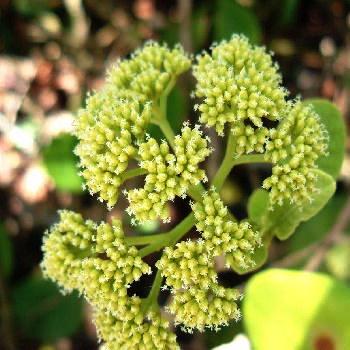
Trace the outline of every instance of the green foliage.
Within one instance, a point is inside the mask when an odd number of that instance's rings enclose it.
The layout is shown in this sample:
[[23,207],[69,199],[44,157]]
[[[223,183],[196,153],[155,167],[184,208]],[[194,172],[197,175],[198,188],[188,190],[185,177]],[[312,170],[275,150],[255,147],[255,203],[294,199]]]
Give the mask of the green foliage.
[[305,105],[311,104],[323,123],[327,130],[329,138],[328,154],[320,157],[317,162],[320,169],[330,174],[336,179],[338,177],[343,162],[345,151],[346,133],[345,126],[342,115],[336,106],[327,100],[319,99],[312,99],[304,101]]
[[323,239],[324,237],[334,224],[340,211],[344,205],[347,196],[339,194],[335,194],[320,212],[309,220],[300,224],[300,226],[296,229],[295,233],[288,241],[288,252],[293,252],[306,247],[313,243],[317,242]]
[[53,282],[36,277],[27,280],[13,290],[13,310],[21,330],[27,337],[39,339],[45,341],[52,341],[62,337],[69,336],[76,332],[80,327],[82,320],[82,300],[78,298],[77,293],[72,294],[65,296],[60,293],[57,287]]
[[0,222],[0,274],[5,277],[8,277],[11,273],[13,265],[13,253],[12,244],[10,239],[5,229],[4,225]]
[[275,236],[281,240],[284,240],[290,237],[301,222],[306,221],[318,213],[333,195],[335,191],[335,181],[327,174],[319,170],[314,170],[317,177],[316,187],[317,191],[312,197],[312,202],[306,202],[300,206],[295,206],[289,203],[286,203],[271,210],[269,200],[268,193],[261,190],[257,190],[250,200],[250,207],[255,209],[250,210],[253,220],[259,224],[268,235]]
[[82,180],[78,175],[78,158],[74,155],[73,151],[77,141],[75,137],[68,134],[63,134],[53,139],[51,143],[43,149],[42,154],[44,163],[50,176],[54,182],[58,190],[76,193],[82,192]]
[[255,15],[251,10],[240,5],[234,0],[218,0],[216,3],[216,11],[214,21],[214,39],[218,41],[224,39],[229,39],[233,33],[245,34],[253,44],[259,43],[261,38],[261,29],[258,20]]
[[350,288],[326,275],[306,272],[272,269],[255,275],[248,283],[243,305],[243,320],[250,339],[255,350],[299,350],[324,349],[318,345],[322,342],[331,343],[332,347],[326,347],[330,349],[345,350],[350,348],[350,315],[348,311],[350,307]]

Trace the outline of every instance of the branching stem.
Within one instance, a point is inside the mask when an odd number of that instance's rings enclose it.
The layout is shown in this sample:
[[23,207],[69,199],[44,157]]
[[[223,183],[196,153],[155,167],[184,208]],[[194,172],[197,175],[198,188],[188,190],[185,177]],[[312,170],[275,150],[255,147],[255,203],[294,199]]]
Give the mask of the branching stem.
[[234,152],[233,148],[234,144],[234,136],[230,131],[229,133],[226,150],[224,158],[218,170],[213,179],[212,184],[218,192],[221,189],[227,177],[233,168],[234,166],[242,164],[257,163],[268,163],[270,162],[264,159],[264,154],[260,154],[242,155],[236,158]]
[[[142,258],[167,246],[173,246],[178,241],[194,226],[195,222],[194,214],[192,212],[176,226],[168,232],[159,234],[139,237],[127,237],[128,244],[142,245],[149,244],[139,250],[139,254]],[[221,189],[227,177],[234,166],[239,164],[258,163],[266,162],[263,154],[244,155],[234,158],[234,135],[229,132],[225,155],[223,160],[212,182],[217,191]],[[170,88],[166,90],[160,100],[159,106],[154,106],[154,117],[152,120],[153,123],[159,126],[169,144],[174,150],[174,143],[175,135],[166,116],[166,102],[167,96],[174,84],[168,84]],[[143,303],[144,311],[150,307],[155,305],[159,292],[162,279],[159,269],[153,283],[151,291]],[[200,201],[205,190],[202,184],[190,187],[187,191],[188,195],[192,197],[195,201]]]
[[123,182],[134,177],[135,177],[147,174],[147,171],[145,169],[141,168],[134,168],[136,169],[131,169],[126,171],[126,172],[122,174],[122,180]]
[[142,258],[152,253],[161,249],[166,246],[173,245],[180,239],[194,226],[195,222],[194,214],[191,213],[176,226],[167,233],[164,234],[154,235],[153,242],[144,248],[140,249],[139,253]]
[[150,308],[158,307],[157,300],[159,294],[162,281],[161,271],[159,270],[158,270],[154,279],[151,290],[147,297],[143,300],[142,304],[142,308],[144,312],[147,310],[152,309]]

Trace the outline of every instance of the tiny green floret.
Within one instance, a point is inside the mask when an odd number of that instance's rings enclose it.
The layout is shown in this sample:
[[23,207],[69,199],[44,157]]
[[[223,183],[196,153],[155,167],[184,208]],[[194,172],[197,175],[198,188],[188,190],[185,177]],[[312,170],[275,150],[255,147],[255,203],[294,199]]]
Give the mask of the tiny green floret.
[[[121,192],[126,196],[126,210],[134,225],[157,219],[171,224],[172,216],[167,204],[178,197],[189,202],[191,213],[167,232],[153,235],[125,236],[121,220],[112,218],[110,223],[96,223],[68,210],[60,211],[60,219],[44,236],[42,248],[44,255],[41,265],[44,275],[57,283],[64,292],[78,291],[93,306],[95,326],[104,350],[128,350],[179,349],[173,327],[178,325],[188,332],[209,328],[215,330],[240,317],[238,302],[242,296],[238,289],[222,287],[217,272],[217,261],[222,260],[228,269],[243,273],[257,268],[262,246],[269,243],[271,236],[264,224],[248,219],[238,221],[222,200],[220,191],[233,166],[261,162],[272,164],[272,175],[263,181],[269,210],[285,203],[297,208],[312,200],[317,192],[323,189],[316,188],[317,160],[327,154],[328,134],[315,110],[299,101],[287,100],[288,92],[282,85],[282,79],[277,65],[265,48],[251,45],[243,35],[233,35],[231,39],[214,45],[210,51],[198,55],[195,60],[179,46],[172,48],[153,42],[147,43],[128,59],[117,62],[109,71],[105,86],[87,97],[86,106],[78,112],[74,132],[78,140],[75,152],[78,157],[85,188],[111,208],[116,205]],[[227,137],[225,155],[215,154],[222,162],[213,178],[208,177],[204,166],[205,162],[214,152],[209,138],[198,125],[191,126],[187,121],[176,136],[167,117],[167,98],[180,75],[192,67],[196,83],[193,95],[199,102],[194,106],[200,125],[214,128],[218,135]],[[152,273],[152,269],[157,269],[153,284],[147,297],[143,298],[130,294],[130,286],[144,275]],[[163,311],[157,301],[159,293],[162,288],[170,290],[171,295]],[[147,255],[162,250],[162,254],[154,266],[150,266],[143,260]],[[158,126],[164,137],[160,140],[150,137],[148,131],[151,124]],[[172,323],[164,315],[165,310],[171,314]],[[195,227],[198,232],[185,236]],[[140,176],[140,181],[129,181]],[[132,184],[125,189],[126,181]]]

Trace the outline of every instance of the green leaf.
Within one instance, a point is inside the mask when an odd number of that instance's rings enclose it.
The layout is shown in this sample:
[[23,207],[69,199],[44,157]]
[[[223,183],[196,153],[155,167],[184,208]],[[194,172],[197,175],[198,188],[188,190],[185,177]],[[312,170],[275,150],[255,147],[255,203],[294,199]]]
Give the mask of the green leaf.
[[[258,188],[250,197],[248,203],[248,211],[249,221],[257,231],[259,231],[262,233],[264,222],[264,216],[268,214],[269,194],[264,190]],[[269,247],[271,243],[272,236],[266,233],[262,238],[262,245],[256,249],[251,257],[255,263],[254,265],[246,269],[242,268],[239,264],[232,266],[234,271],[239,274],[245,274],[256,270],[263,266],[267,260],[268,256]]]
[[11,241],[5,229],[4,225],[0,222],[0,272],[4,277],[8,277],[11,273],[13,264],[13,250]]
[[309,220],[303,223],[296,229],[295,233],[288,241],[288,253],[291,253],[308,246],[323,239],[324,237],[334,224],[336,220],[339,213],[344,205],[347,198],[346,194],[335,194],[320,212]]
[[13,293],[13,303],[14,313],[18,323],[23,333],[29,337],[46,341],[52,341],[65,336],[69,336],[76,332],[81,325],[82,317],[82,302],[75,293],[64,296],[59,292],[56,285],[50,281],[36,277],[29,279],[16,288]]
[[50,0],[14,0],[14,6],[15,8],[21,15],[31,17],[36,17],[42,14],[42,13],[52,11],[50,8],[51,7]]
[[230,39],[233,33],[245,34],[251,42],[255,44],[260,42],[261,36],[261,29],[255,14],[247,8],[240,5],[235,1],[231,0],[218,0],[217,2],[216,11],[214,19],[214,39],[218,41],[225,39]]
[[308,272],[273,269],[256,274],[248,283],[243,303],[243,320],[249,337],[255,350],[317,350],[330,349],[345,350],[350,349],[350,288],[326,275]]
[[269,203],[269,196],[268,192],[262,189],[258,189],[253,192],[248,201],[248,215],[251,223],[260,226],[262,223],[264,215],[266,215],[268,209]]
[[251,266],[248,268],[243,268],[238,264],[236,264],[232,265],[232,269],[237,273],[241,275],[249,273],[255,271],[261,267],[265,264],[268,258],[268,250],[271,242],[271,238],[267,236],[263,241],[263,245],[257,248],[254,252],[250,257],[254,262],[255,262],[253,266]]
[[311,99],[304,102],[306,104],[311,104],[320,117],[329,134],[329,147],[328,149],[329,155],[320,157],[317,163],[320,169],[328,173],[336,179],[340,172],[345,153],[346,133],[344,121],[338,108],[332,103],[326,100],[320,99]]
[[335,182],[331,176],[319,170],[313,170],[317,176],[317,180],[316,187],[318,191],[312,196],[312,202],[306,202],[300,206],[294,206],[289,203],[285,203],[281,206],[275,206],[272,211],[267,208],[261,220],[262,225],[265,231],[267,231],[270,235],[275,236],[281,240],[284,240],[290,237],[301,222],[306,221],[315,215],[322,209],[332,196],[334,194],[336,186]]
[[78,174],[79,170],[77,166],[78,162],[78,158],[72,153],[77,142],[75,137],[68,134],[63,134],[52,140],[52,141],[48,146],[43,149],[42,154],[44,163],[58,190],[67,191],[75,193],[79,193],[82,192],[82,180]]

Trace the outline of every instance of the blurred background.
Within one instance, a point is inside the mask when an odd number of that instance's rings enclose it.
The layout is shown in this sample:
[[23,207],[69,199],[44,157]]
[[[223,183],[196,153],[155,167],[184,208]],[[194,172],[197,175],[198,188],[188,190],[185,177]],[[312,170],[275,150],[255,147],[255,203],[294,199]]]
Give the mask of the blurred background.
[[[77,140],[70,134],[75,113],[83,105],[87,92],[102,86],[106,69],[118,58],[127,56],[146,40],[151,39],[167,42],[170,46],[180,41],[187,51],[197,53],[209,47],[213,41],[229,38],[233,32],[244,33],[252,42],[265,45],[275,53],[275,59],[280,65],[285,85],[291,92],[292,98],[300,95],[304,98],[319,96],[329,99],[337,105],[349,127],[350,89],[350,0],[262,0],[192,0],[115,0],[0,0],[0,350],[26,349],[89,350],[98,348],[95,331],[90,319],[91,309],[75,295],[62,296],[54,284],[42,279],[39,266],[42,256],[40,247],[44,231],[57,219],[57,209],[67,208],[80,212],[87,218],[102,220],[114,215],[119,216],[128,224],[128,218],[124,216],[125,202],[110,212],[94,198],[82,190],[82,180],[77,176],[76,158],[72,152]],[[320,243],[342,215],[349,213],[350,151],[350,140],[348,139],[346,157],[335,196],[317,217],[300,226],[297,233],[285,243],[273,243],[268,265],[303,269],[312,250],[305,250]],[[237,166],[221,192],[225,201],[240,219],[246,216],[246,200],[253,189],[257,188],[271,169],[261,166]],[[350,244],[346,236],[350,231],[348,225],[342,224],[342,238],[328,246],[320,265],[321,270],[346,283],[350,282]],[[184,119],[196,119],[189,96],[194,83],[190,75],[184,75],[170,96],[168,115],[175,130],[179,129]],[[241,322],[223,328],[220,332],[188,335],[176,330],[182,349],[210,349],[231,339],[242,330]],[[222,272],[219,277],[226,286],[242,285],[250,276],[239,277],[229,272]],[[138,228],[137,234],[148,234],[162,231],[166,228],[155,222]],[[146,295],[152,280],[147,278],[131,288],[135,293]],[[220,158],[212,157],[206,165],[209,175],[217,169]],[[175,201],[172,208],[174,215],[181,216],[187,209]],[[211,133],[215,147],[219,153],[223,143]],[[151,263],[158,257],[150,256],[147,261]],[[155,137],[159,136],[156,130],[149,130]],[[321,346],[319,350],[335,350]]]

